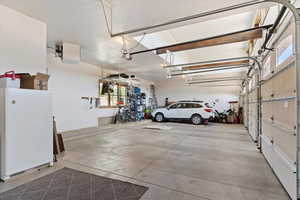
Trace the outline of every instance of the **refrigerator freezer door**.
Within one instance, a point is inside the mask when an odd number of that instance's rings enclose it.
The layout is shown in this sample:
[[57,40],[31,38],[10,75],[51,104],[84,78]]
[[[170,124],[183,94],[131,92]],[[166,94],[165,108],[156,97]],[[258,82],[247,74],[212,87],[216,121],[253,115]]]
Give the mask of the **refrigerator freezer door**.
[[3,142],[5,146],[4,152],[5,162],[5,177],[34,167],[54,161],[53,160],[53,130],[51,101],[51,97],[48,91],[47,91],[16,89],[6,89],[5,100],[5,126],[6,128]]

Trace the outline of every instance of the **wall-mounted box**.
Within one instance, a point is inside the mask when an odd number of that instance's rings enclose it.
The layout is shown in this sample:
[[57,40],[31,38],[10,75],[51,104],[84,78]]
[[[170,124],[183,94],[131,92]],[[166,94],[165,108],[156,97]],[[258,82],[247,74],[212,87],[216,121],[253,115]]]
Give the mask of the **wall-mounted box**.
[[75,44],[67,43],[64,42],[62,46],[63,47],[62,51],[62,59],[63,63],[68,64],[79,64],[81,59],[80,48],[81,50],[80,45]]

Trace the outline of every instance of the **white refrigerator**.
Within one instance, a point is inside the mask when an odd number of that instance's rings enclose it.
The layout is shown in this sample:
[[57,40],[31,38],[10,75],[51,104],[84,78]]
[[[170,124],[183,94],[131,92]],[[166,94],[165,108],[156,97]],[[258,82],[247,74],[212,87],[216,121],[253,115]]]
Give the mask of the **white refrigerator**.
[[0,88],[0,163],[1,180],[5,180],[16,174],[41,165],[53,163],[53,117],[51,103],[51,97],[48,91],[5,88]]

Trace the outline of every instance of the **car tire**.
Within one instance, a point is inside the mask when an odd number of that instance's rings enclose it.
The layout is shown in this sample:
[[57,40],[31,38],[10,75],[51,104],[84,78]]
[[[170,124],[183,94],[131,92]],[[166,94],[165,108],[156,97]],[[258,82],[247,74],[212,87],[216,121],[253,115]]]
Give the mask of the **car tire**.
[[194,114],[191,118],[191,122],[195,125],[199,125],[203,123],[203,121],[202,117],[198,114]]
[[166,119],[164,119],[164,115],[161,113],[157,113],[155,116],[155,121],[158,122],[162,122]]

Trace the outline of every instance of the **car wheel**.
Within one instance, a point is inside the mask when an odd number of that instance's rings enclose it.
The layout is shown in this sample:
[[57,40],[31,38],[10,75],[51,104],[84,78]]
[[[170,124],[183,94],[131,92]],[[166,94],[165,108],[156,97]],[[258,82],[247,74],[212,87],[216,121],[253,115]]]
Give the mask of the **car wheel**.
[[198,125],[202,124],[203,120],[201,116],[197,114],[196,114],[192,116],[191,120],[194,125]]
[[155,115],[155,121],[159,122],[163,122],[164,121],[164,117],[162,113],[159,113]]

